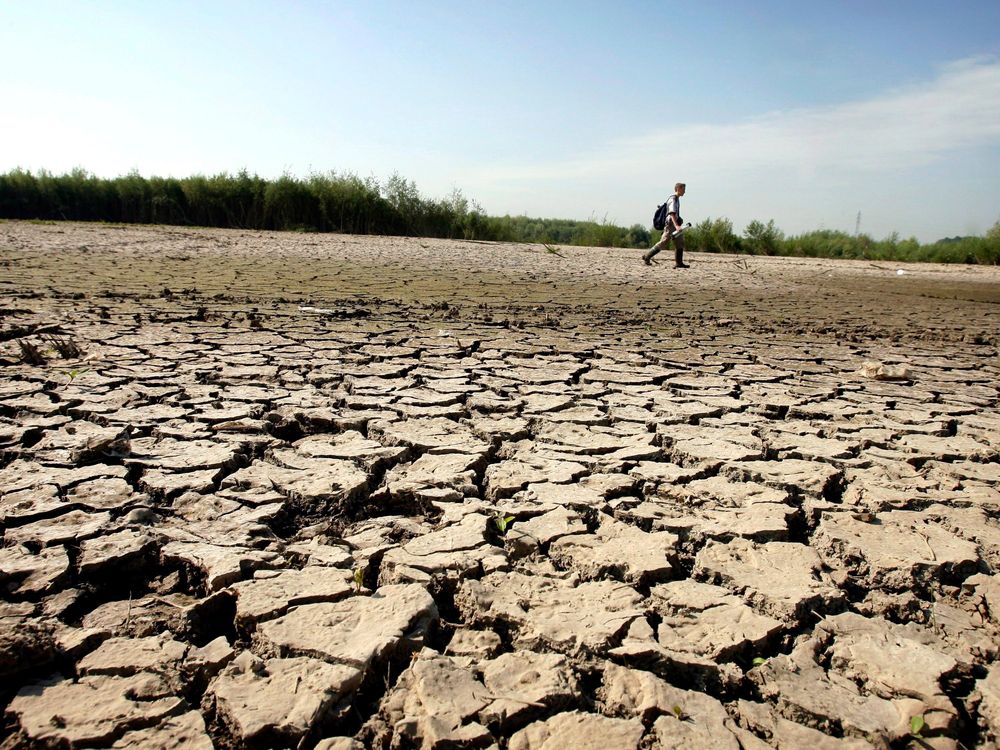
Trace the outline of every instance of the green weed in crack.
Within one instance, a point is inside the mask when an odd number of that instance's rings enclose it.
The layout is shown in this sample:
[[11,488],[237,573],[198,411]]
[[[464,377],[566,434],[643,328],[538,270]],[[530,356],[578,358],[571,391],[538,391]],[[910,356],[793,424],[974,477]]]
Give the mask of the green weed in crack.
[[515,516],[505,515],[502,511],[497,511],[493,519],[493,520],[502,537],[506,535],[507,530],[512,522],[516,520]]

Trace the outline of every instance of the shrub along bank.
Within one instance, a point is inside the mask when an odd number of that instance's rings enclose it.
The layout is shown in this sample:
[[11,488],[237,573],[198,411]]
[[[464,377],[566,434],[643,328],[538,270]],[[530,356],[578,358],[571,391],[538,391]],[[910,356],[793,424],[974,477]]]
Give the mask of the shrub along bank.
[[[134,173],[111,179],[99,178],[79,168],[63,175],[17,169],[0,176],[0,219],[93,221],[412,236],[594,246],[647,248],[658,236],[644,226],[619,227],[610,222],[528,218],[524,216],[488,216],[479,205],[456,190],[442,201],[423,198],[414,183],[395,174],[385,182],[332,172],[301,179],[287,175],[271,181],[246,172],[181,178],[144,177]],[[694,251],[881,260],[1000,264],[1000,222],[981,237],[950,238],[926,245],[894,234],[879,242],[866,235],[823,230],[787,237],[771,222],[752,221],[739,236],[728,219],[707,219],[686,231],[687,248]]]

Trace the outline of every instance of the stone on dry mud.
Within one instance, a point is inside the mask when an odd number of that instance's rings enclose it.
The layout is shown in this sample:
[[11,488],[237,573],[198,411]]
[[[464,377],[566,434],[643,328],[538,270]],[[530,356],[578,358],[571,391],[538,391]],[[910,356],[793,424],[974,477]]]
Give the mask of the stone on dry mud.
[[427,748],[476,747],[488,745],[492,738],[485,726],[476,720],[480,712],[490,704],[492,695],[471,671],[449,657],[425,649],[414,656],[408,668],[401,674],[398,682],[383,700],[378,714],[363,731],[374,745],[390,743],[394,747],[410,746]]
[[561,507],[583,512],[604,509],[608,506],[607,494],[602,489],[583,482],[565,483],[547,481],[536,483],[530,483],[523,491],[516,493],[512,499],[516,503],[522,503],[528,506],[536,506],[541,511]]
[[753,482],[745,481],[732,481],[723,476],[715,476],[704,478],[692,478],[688,476],[672,481],[670,477],[667,482],[659,487],[656,494],[660,497],[695,507],[712,507],[757,509],[759,505],[785,504],[789,500],[787,491]]
[[326,738],[317,743],[314,750],[366,750],[365,746],[360,742],[350,737],[337,737],[333,738]]
[[986,677],[976,682],[976,691],[979,701],[980,724],[986,735],[992,742],[996,743],[1000,742],[1000,665],[995,664],[990,667]]
[[66,549],[61,546],[43,548],[36,553],[24,545],[15,544],[0,548],[0,588],[7,593],[19,596],[41,596],[58,590],[69,578],[71,563]]
[[486,500],[495,501],[510,497],[533,484],[551,484],[566,485],[577,480],[588,472],[584,464],[575,461],[546,458],[532,454],[527,448],[521,448],[514,457],[491,464],[486,468],[484,485]]
[[882,589],[890,591],[905,591],[915,587],[938,586],[941,582],[958,581],[976,571],[980,557],[976,544],[958,537],[931,520],[926,513],[906,511],[892,511],[875,515],[871,521],[861,520],[851,513],[825,513],[812,539],[812,544],[830,568],[844,570],[856,578],[858,585],[866,589]]
[[285,554],[293,559],[297,559],[304,563],[304,567],[316,566],[323,567],[349,568],[354,561],[348,548],[339,544],[328,543],[332,540],[319,537],[315,537],[306,542],[289,544],[285,549]]
[[356,666],[333,664],[307,657],[260,659],[244,651],[221,672],[208,688],[205,699],[213,705],[217,717],[229,730],[241,746],[249,748],[292,747],[327,718],[338,702],[356,689],[361,683],[363,672]]
[[87,480],[107,477],[125,479],[128,470],[123,466],[112,466],[101,464],[92,464],[71,468],[45,466],[39,463],[22,459],[17,459],[0,470],[0,483],[5,497],[10,493],[51,485],[66,489]]
[[669,531],[677,535],[681,541],[700,543],[707,539],[727,541],[735,537],[741,537],[758,542],[786,541],[789,534],[789,525],[799,512],[794,507],[780,503],[755,503],[745,508],[721,506],[708,503],[701,505],[687,505],[676,502],[655,499],[635,504],[626,501],[615,504],[614,513],[617,518],[657,531]]
[[106,477],[84,481],[70,488],[66,493],[66,504],[78,506],[95,511],[111,511],[120,512],[134,505],[148,503],[150,499],[142,494],[134,492],[130,484],[123,479],[115,477]]
[[480,721],[489,726],[496,726],[505,734],[546,712],[569,706],[577,702],[580,691],[579,681],[568,659],[562,655],[538,653],[527,651],[516,651],[502,655],[479,665],[483,682],[493,698],[492,702],[480,712]]
[[344,459],[313,458],[288,450],[272,452],[277,464],[262,460],[254,460],[251,465],[228,476],[222,481],[222,488],[274,489],[313,513],[332,512],[359,498],[368,487],[368,475],[352,461]]
[[773,657],[748,672],[748,677],[756,684],[762,698],[771,703],[784,718],[836,736],[848,736],[862,738],[879,737],[892,742],[908,735],[910,718],[923,712],[924,704],[918,699],[903,697],[885,699],[862,690],[857,684],[834,671],[827,672],[819,662],[823,644],[812,638],[806,638],[798,643],[790,654]]
[[505,535],[505,545],[515,558],[519,558],[532,554],[549,545],[555,540],[568,535],[587,532],[587,525],[578,513],[563,507],[559,507],[548,512],[523,520],[516,520]]
[[35,605],[27,603],[12,603],[0,602],[0,677],[8,687],[16,684],[15,680],[25,673],[42,668],[56,657],[58,649],[54,624],[36,616]]
[[79,574],[85,578],[108,574],[114,572],[121,575],[138,562],[150,557],[157,550],[157,539],[147,532],[127,529],[121,531],[81,542],[78,563]]
[[459,522],[433,532],[419,536],[398,547],[388,550],[382,558],[379,578],[382,583],[427,582],[436,577],[445,577],[451,580],[459,580],[470,576],[475,577],[507,568],[507,559],[503,549],[495,546],[486,539],[487,525],[492,521],[480,513],[469,513]]
[[[552,444],[562,451],[572,454],[595,455],[611,453],[622,447],[622,436],[613,432],[608,428],[589,428],[585,426],[569,423],[545,423],[536,431],[536,440],[540,443]],[[645,433],[645,443],[648,447],[652,442],[653,435]]]
[[970,460],[982,462],[994,462],[998,455],[998,449],[967,436],[959,435],[944,437],[929,435],[912,434],[903,436],[898,442],[902,448],[910,453],[909,461],[918,465],[928,460],[961,461]]
[[663,617],[657,629],[659,644],[673,652],[688,653],[715,661],[729,661],[739,656],[748,657],[764,652],[768,646],[785,629],[781,621],[758,613],[744,603],[742,599],[724,588],[689,580],[658,584],[649,591],[654,610]]
[[963,589],[969,601],[969,605],[979,616],[980,621],[990,622],[1000,627],[1000,574],[995,573],[991,575],[979,574],[971,576],[963,582]]
[[645,725],[653,724],[651,748],[677,749],[708,747],[724,750],[741,750],[742,746],[733,732],[733,724],[722,704],[715,699],[702,693],[677,688],[648,672],[606,663],[603,672],[603,682],[598,694],[605,710],[613,715],[640,719]]
[[394,499],[409,498],[423,499],[427,490],[452,490],[454,499],[461,500],[463,496],[478,496],[476,481],[477,472],[485,462],[485,455],[466,453],[426,453],[410,464],[393,468],[386,474],[384,490]]
[[574,711],[561,713],[547,720],[536,722],[517,732],[511,737],[508,746],[509,750],[562,750],[566,748],[578,748],[582,750],[605,750],[610,747],[619,750],[638,750],[645,729],[638,719],[619,719]]
[[111,638],[105,641],[95,650],[83,657],[77,664],[77,672],[82,675],[110,675],[122,677],[143,673],[158,673],[177,690],[180,686],[179,677],[182,665],[188,650],[188,645],[173,639],[170,633],[164,633],[159,635],[142,638]]
[[753,461],[763,457],[761,440],[747,431],[740,431],[733,428],[725,429],[709,429],[702,426],[690,425],[667,425],[658,427],[658,432],[663,436],[669,457],[675,463],[688,466],[706,462],[713,463],[723,461],[733,462],[744,461]]
[[843,477],[842,470],[829,464],[788,458],[780,461],[741,461],[725,464],[720,471],[722,475],[734,481],[751,481],[784,490],[797,497],[816,499],[822,499],[834,490]]
[[677,536],[668,532],[649,533],[604,514],[599,514],[599,526],[593,534],[576,534],[562,537],[554,541],[549,548],[549,558],[560,567],[575,570],[584,580],[596,580],[609,577],[640,586],[666,580],[673,576],[674,569],[671,561],[675,558],[675,548],[678,540]]
[[436,417],[432,418],[413,418],[398,422],[376,421],[369,424],[369,435],[379,439],[387,446],[405,446],[419,451],[448,452],[483,454],[489,450],[489,445],[475,436],[469,427],[447,418]]
[[218,469],[236,464],[237,457],[243,452],[239,443],[219,442],[208,440],[181,440],[150,437],[133,439],[130,444],[130,454],[124,459],[125,465],[136,465],[168,471],[182,472],[195,470]]
[[180,715],[167,717],[163,722],[154,727],[127,732],[110,746],[111,750],[214,750],[215,746],[206,729],[204,718],[199,711],[189,711]]
[[291,607],[303,604],[335,601],[346,597],[354,587],[352,574],[344,570],[313,566],[301,570],[291,569],[272,571],[257,571],[252,580],[236,583],[228,588],[236,594],[236,625],[245,632],[251,632],[258,622],[283,614]]
[[14,526],[71,509],[60,496],[59,488],[52,484],[44,484],[25,489],[10,492],[4,491],[0,496],[0,524]]
[[694,574],[703,580],[717,582],[743,597],[756,609],[787,622],[802,622],[813,613],[836,611],[844,606],[846,599],[843,593],[832,584],[823,570],[822,560],[812,548],[802,544],[787,542],[771,542],[761,545],[738,537],[725,544],[711,541],[696,555]]
[[112,676],[85,676],[76,681],[57,675],[23,687],[7,708],[7,716],[14,721],[30,742],[60,746],[107,746],[129,731],[155,726],[170,716],[181,713],[185,708],[184,700],[179,698],[161,675],[144,673],[124,677]]
[[185,668],[188,672],[205,680],[212,678],[235,657],[236,653],[225,636],[219,636],[202,647],[190,646],[185,659]]
[[407,449],[397,446],[387,447],[355,430],[348,430],[334,435],[310,435],[295,442],[292,447],[303,455],[316,458],[327,458],[351,460],[359,463],[368,471],[377,471],[394,464],[406,457]]
[[124,452],[128,450],[128,429],[120,427],[105,427],[85,420],[75,420],[55,431],[49,431],[33,447],[33,454],[36,459],[48,464],[70,466],[90,461],[112,452]]
[[468,623],[488,627],[499,625],[510,629],[515,647],[532,651],[551,650],[570,655],[584,653],[601,654],[616,645],[632,621],[643,616],[642,598],[632,587],[607,581],[575,583],[563,579],[517,572],[491,574],[478,581],[464,581],[454,600]]
[[820,637],[828,633],[833,643],[827,647],[830,668],[874,694],[889,699],[904,696],[921,700],[924,706],[920,712],[929,728],[936,731],[951,731],[957,718],[957,710],[944,692],[944,684],[959,675],[959,665],[953,657],[924,642],[934,637],[931,633],[924,635],[914,629],[892,624],[879,618],[866,618],[853,613],[846,613],[824,619],[816,629]]
[[187,492],[208,493],[215,487],[215,480],[219,473],[218,469],[210,469],[179,472],[148,468],[143,471],[138,485],[145,491],[155,496],[170,498]]
[[5,530],[5,542],[9,544],[30,544],[45,547],[81,541],[111,530],[115,526],[110,513],[91,513],[84,511],[74,510],[50,519],[40,520]]
[[412,650],[421,646],[428,629],[438,620],[438,611],[433,599],[421,585],[411,584],[384,586],[370,596],[354,596],[338,602],[301,605],[276,619],[259,624],[253,640],[262,651],[282,656],[308,656],[339,664],[345,664],[362,669],[394,652]]
[[886,746],[886,742],[880,742],[877,746],[866,740],[858,737],[849,737],[839,738],[785,718],[766,705],[740,699],[737,703],[737,709],[740,721],[761,736],[766,738],[767,742],[759,741],[759,744],[753,744],[756,736],[745,731],[738,733],[744,750],[765,750],[770,747],[779,750],[800,750],[805,747],[814,750],[883,750]]
[[211,591],[220,591],[231,584],[249,577],[255,570],[281,567],[285,560],[277,553],[245,547],[217,545],[198,541],[173,541],[164,545],[161,550],[162,560],[167,563],[181,563],[197,570],[204,579],[206,588]]

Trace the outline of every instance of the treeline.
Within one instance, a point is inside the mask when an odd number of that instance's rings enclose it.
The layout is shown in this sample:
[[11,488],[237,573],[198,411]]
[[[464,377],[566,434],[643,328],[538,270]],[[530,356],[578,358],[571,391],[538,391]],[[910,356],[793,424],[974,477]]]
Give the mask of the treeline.
[[705,220],[685,232],[686,245],[689,249],[707,252],[806,257],[932,262],[995,265],[1000,263],[1000,222],[996,223],[984,236],[959,237],[943,239],[931,244],[922,244],[915,238],[901,239],[897,232],[880,241],[865,234],[852,235],[845,232],[833,230],[819,230],[788,237],[770,221],[766,224],[760,221],[752,221],[740,236],[736,234],[730,221],[722,218]]
[[[621,227],[607,221],[582,221],[487,215],[479,204],[466,198],[458,189],[441,201],[422,197],[414,183],[394,174],[386,182],[333,172],[300,178],[287,175],[271,181],[246,172],[181,178],[144,177],[134,173],[111,179],[99,178],[79,168],[63,175],[16,169],[0,176],[0,219],[63,220],[182,225],[212,227],[413,236],[606,247],[648,248],[660,235],[643,226]],[[711,252],[884,260],[1000,264],[1000,222],[982,237],[951,238],[927,245],[893,234],[879,242],[867,235],[823,230],[788,237],[772,222],[753,221],[738,235],[728,219],[707,219],[685,232],[688,250]]]
[[443,200],[430,200],[421,196],[415,184],[395,174],[383,183],[373,178],[363,179],[351,174],[314,174],[302,179],[287,175],[271,181],[246,172],[179,178],[144,177],[135,173],[111,179],[99,178],[79,168],[65,175],[17,170],[0,175],[0,218],[182,225],[212,227],[430,237],[605,246],[638,246],[648,240],[648,232],[637,226],[639,234],[605,223],[487,216],[480,206],[457,190]]

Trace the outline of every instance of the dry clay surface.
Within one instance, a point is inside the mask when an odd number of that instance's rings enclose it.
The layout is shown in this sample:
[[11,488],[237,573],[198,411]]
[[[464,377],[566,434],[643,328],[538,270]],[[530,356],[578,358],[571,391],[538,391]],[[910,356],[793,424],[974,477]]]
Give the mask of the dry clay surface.
[[641,264],[639,251],[394,238],[0,222],[0,688],[3,748],[559,748],[810,748],[997,747],[1000,724],[1000,420],[997,345],[1000,269],[693,254],[689,271]]

